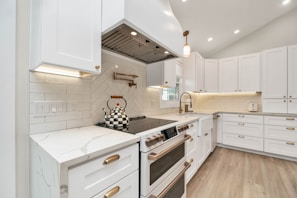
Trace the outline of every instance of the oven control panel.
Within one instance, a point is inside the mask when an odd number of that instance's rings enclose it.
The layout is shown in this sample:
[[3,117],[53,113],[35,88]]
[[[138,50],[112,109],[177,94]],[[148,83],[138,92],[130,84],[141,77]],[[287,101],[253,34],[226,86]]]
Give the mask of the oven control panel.
[[163,142],[165,139],[165,135],[163,134],[156,134],[158,135],[154,135],[150,137],[146,138],[145,143],[147,147],[149,147],[156,144],[160,142]]

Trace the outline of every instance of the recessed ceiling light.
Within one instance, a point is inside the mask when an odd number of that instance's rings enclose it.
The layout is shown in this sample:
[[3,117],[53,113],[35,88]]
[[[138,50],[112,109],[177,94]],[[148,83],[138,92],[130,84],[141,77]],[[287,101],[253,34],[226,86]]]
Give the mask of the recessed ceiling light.
[[208,38],[208,42],[210,42],[214,39],[211,37],[210,37]]
[[168,51],[164,51],[165,54],[169,54],[169,52]]
[[241,31],[238,29],[234,31],[234,34],[237,34]]
[[284,5],[288,4],[290,1],[291,0],[285,0],[281,3]]
[[187,2],[187,0],[180,0],[183,2]]
[[132,36],[136,36],[137,34],[137,32],[133,31],[130,33]]

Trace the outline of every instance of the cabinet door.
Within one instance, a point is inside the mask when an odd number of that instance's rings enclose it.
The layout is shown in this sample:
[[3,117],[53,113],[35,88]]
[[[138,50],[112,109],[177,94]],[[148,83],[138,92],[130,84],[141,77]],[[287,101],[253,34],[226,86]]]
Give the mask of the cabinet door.
[[288,99],[288,113],[297,114],[297,99]]
[[221,59],[219,63],[219,91],[222,92],[234,92],[238,91],[238,62],[237,57],[233,57],[231,58]]
[[207,92],[215,93],[218,92],[218,60],[205,59],[204,62],[204,91]]
[[204,150],[203,148],[205,155],[204,153],[205,160],[211,152],[211,134],[212,136],[211,131],[211,129],[207,131],[206,130],[203,134],[204,138],[203,142],[204,140]]
[[198,170],[200,166],[201,166],[204,161],[205,157],[204,146],[204,136],[198,136],[196,140],[196,143],[197,147],[196,145],[197,153],[197,159],[196,163],[197,169]]
[[277,48],[264,51],[263,52],[263,88],[262,97],[265,98],[286,98],[287,96],[287,47],[283,47],[281,48]]
[[[217,141],[218,143],[222,143],[223,127],[223,114],[218,114],[219,118],[218,116],[216,123],[217,121]],[[215,120],[214,121],[215,123]]]
[[261,91],[260,86],[260,55],[261,54],[257,53],[256,54],[252,54],[241,56],[239,56],[238,75],[239,76],[238,81],[239,91],[246,91],[244,92],[251,91],[255,92],[257,91]]
[[61,1],[57,0],[32,0],[31,15],[31,55],[30,68],[34,69],[41,64],[47,64],[72,68],[84,71],[99,73],[100,71],[94,67],[101,64],[101,1],[97,0],[75,0],[77,1],[65,0]]
[[204,61],[203,57],[198,54],[196,54],[196,90],[193,91],[205,92],[203,91],[205,91],[204,86]]
[[263,112],[278,113],[287,113],[287,99],[264,99],[263,98],[262,103]]
[[163,73],[164,77],[164,82],[163,82],[165,86],[172,87],[176,87],[176,66],[177,62],[176,59],[172,59],[170,60],[166,60],[164,63]]
[[183,91],[195,91],[196,89],[196,56],[193,52],[189,57],[183,59]]
[[291,98],[297,98],[297,45],[293,45],[295,46],[289,46],[288,49],[288,97]]

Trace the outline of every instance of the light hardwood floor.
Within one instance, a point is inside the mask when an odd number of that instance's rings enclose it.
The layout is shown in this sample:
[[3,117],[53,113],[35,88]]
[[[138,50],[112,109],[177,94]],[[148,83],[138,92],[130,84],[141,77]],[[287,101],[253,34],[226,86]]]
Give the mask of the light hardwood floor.
[[196,174],[188,184],[187,189],[187,198],[297,198],[297,163],[295,162],[278,159],[229,149],[217,147],[214,151],[200,168]]

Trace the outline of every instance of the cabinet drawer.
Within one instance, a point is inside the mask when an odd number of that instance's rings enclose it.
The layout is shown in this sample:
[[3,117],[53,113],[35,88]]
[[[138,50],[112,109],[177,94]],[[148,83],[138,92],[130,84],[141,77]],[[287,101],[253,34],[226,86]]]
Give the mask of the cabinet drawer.
[[188,140],[187,141],[185,145],[186,145],[186,152],[187,154],[193,151],[194,149],[195,151],[196,145],[196,138],[198,137],[191,135],[191,138]]
[[240,122],[225,122],[224,120],[223,125],[223,132],[226,133],[230,133],[238,135],[250,136],[257,137],[263,137],[263,125],[256,124],[252,124]]
[[255,115],[238,114],[224,114],[223,121],[228,121],[239,122],[250,123],[259,124],[263,124],[263,116]]
[[272,116],[264,116],[264,124],[269,125],[283,126],[288,127],[297,127],[297,118],[295,117],[288,117]]
[[254,137],[239,135],[224,133],[223,136],[223,144],[232,146],[244,148],[253,150],[262,151],[263,151],[263,140],[262,138]]
[[194,151],[196,150],[193,151],[186,156],[186,161],[191,163],[191,164],[190,168],[186,171],[185,177],[186,179],[186,183],[188,183],[194,175],[196,172],[197,156],[196,152]]
[[277,140],[265,139],[265,146],[264,151],[270,153],[276,154],[293,157],[297,157],[297,142],[290,142]]
[[[138,169],[139,159],[139,152],[138,143],[133,145],[125,148],[108,154],[70,169],[68,173],[69,193],[69,197],[74,198],[91,197],[97,194],[122,178],[123,178],[134,171]],[[117,159],[114,162],[113,159]]]
[[291,127],[277,126],[265,125],[264,128],[265,134],[265,138],[273,139],[278,140],[289,141],[293,141],[297,142],[297,128]]
[[[98,198],[109,197],[108,194],[112,194],[112,192],[115,192],[114,197],[118,198],[137,198],[139,197],[139,193],[138,189],[139,189],[138,181],[139,177],[138,175],[138,171],[136,171],[134,172],[123,179],[117,182],[100,193],[92,198]],[[113,197],[113,196],[109,196],[112,197]]]

